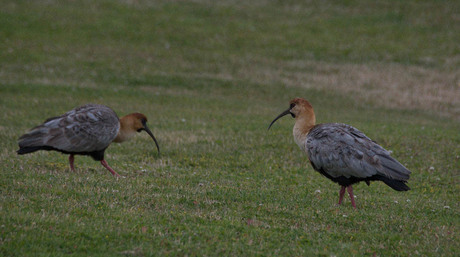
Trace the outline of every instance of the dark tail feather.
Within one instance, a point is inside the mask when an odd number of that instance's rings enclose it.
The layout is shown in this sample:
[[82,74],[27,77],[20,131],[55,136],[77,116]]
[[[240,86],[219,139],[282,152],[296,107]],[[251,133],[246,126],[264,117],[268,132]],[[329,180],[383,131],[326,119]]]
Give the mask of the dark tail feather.
[[40,150],[40,147],[36,146],[37,147],[23,147],[18,150],[17,149],[17,154],[21,155],[30,153]]
[[393,189],[397,191],[407,191],[411,189],[406,185],[407,182],[405,181],[397,180],[389,178],[382,176],[380,176],[379,179],[380,180]]
[[390,177],[397,180],[407,181],[409,178],[411,173],[409,170],[396,160],[390,156],[383,155],[379,155],[379,158],[381,162],[382,167],[385,169],[385,174]]
[[18,143],[20,149],[18,151],[17,149],[17,154],[21,155],[31,153],[40,150],[50,150],[48,146],[43,146],[44,142],[44,138],[47,134],[47,131],[43,131],[44,126],[40,125],[32,129],[32,130],[25,134],[20,137]]
[[21,155],[25,154],[32,153],[39,150],[54,150],[54,148],[47,146],[32,146],[30,147],[21,147],[19,148],[21,149],[17,150],[17,154]]

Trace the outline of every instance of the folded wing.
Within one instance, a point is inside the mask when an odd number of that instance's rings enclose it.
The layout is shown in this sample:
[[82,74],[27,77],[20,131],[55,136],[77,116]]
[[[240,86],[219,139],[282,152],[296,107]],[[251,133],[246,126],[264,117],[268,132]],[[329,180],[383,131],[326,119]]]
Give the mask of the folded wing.
[[315,169],[321,170],[333,178],[339,177],[365,179],[376,175],[393,180],[408,181],[411,172],[395,159],[391,157],[389,152],[367,137],[362,132],[351,126],[344,124],[330,123],[315,126],[308,135],[306,141],[306,148],[307,154]]
[[99,151],[107,148],[116,136],[119,129],[119,121],[117,116],[113,110],[106,106],[100,105],[88,104],[72,110],[60,116],[51,118],[47,120],[42,124],[33,129],[19,138],[19,145],[21,149],[48,148],[73,153]]

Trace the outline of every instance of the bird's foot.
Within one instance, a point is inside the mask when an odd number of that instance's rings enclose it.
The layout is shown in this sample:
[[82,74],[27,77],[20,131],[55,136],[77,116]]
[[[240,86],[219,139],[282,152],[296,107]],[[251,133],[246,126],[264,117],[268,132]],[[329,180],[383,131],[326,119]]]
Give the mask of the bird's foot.
[[74,155],[72,154],[70,155],[69,156],[69,163],[71,171],[75,172],[74,163]]
[[341,188],[339,192],[339,200],[338,205],[342,205],[340,204],[342,203],[345,192],[345,189],[347,189],[343,186],[341,186]]
[[354,209],[356,209],[356,206],[353,193],[353,189],[351,185],[346,188],[351,200],[351,203]]
[[101,160],[101,164],[108,170],[112,173],[112,175],[116,176],[118,178],[121,176],[111,168],[105,160]]

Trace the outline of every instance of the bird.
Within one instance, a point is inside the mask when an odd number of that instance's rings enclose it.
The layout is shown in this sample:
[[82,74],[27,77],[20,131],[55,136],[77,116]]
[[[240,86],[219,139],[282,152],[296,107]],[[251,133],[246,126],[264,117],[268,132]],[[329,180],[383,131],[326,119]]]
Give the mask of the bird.
[[74,164],[74,155],[84,155],[91,156],[94,160],[98,161],[114,176],[119,177],[120,175],[111,168],[104,158],[104,153],[107,148],[112,142],[119,143],[123,142],[132,138],[137,132],[146,131],[155,142],[159,155],[160,149],[157,141],[153,134],[147,126],[147,118],[144,114],[138,113],[132,113],[122,117],[118,118],[117,114],[108,106],[95,104],[87,104],[75,108],[62,115],[46,119],[44,123],[33,128],[28,132],[20,137],[18,142],[19,148],[17,154],[22,155],[35,152],[40,150],[57,151],[69,155],[70,170],[75,171]]
[[352,185],[357,183],[363,181],[369,186],[371,181],[381,181],[396,191],[406,191],[410,190],[407,183],[411,173],[408,169],[390,155],[388,151],[357,129],[349,125],[341,123],[330,123],[316,124],[316,117],[312,106],[310,102],[302,98],[294,98],[289,103],[289,108],[277,116],[269,125],[268,130],[279,118],[290,114],[295,120],[295,124],[293,128],[293,136],[296,143],[307,156],[313,168],[327,178],[337,183],[341,186],[339,193],[339,200],[338,205],[342,204],[343,198],[346,190],[350,197],[352,207],[356,209]]

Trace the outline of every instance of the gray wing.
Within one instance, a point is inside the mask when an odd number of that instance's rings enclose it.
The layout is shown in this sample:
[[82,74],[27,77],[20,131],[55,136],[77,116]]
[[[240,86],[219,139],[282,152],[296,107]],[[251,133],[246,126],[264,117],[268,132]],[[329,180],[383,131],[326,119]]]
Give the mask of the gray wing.
[[344,124],[331,123],[329,124],[320,124],[313,128],[307,136],[306,143],[306,151],[310,160],[317,169],[321,169],[333,177],[337,177],[344,176],[348,178],[352,176],[359,178],[366,178],[377,174],[385,176],[389,178],[405,181],[409,179],[410,171],[396,160],[390,156],[390,153],[382,147],[370,139],[360,131],[351,126]]
[[36,127],[26,134],[21,137],[19,143],[19,147],[44,146],[50,146],[57,149],[69,152],[89,152],[103,150],[113,141],[117,134],[120,126],[118,118],[114,111],[108,107],[102,105],[88,104],[72,110],[60,116],[47,119],[43,124]]

